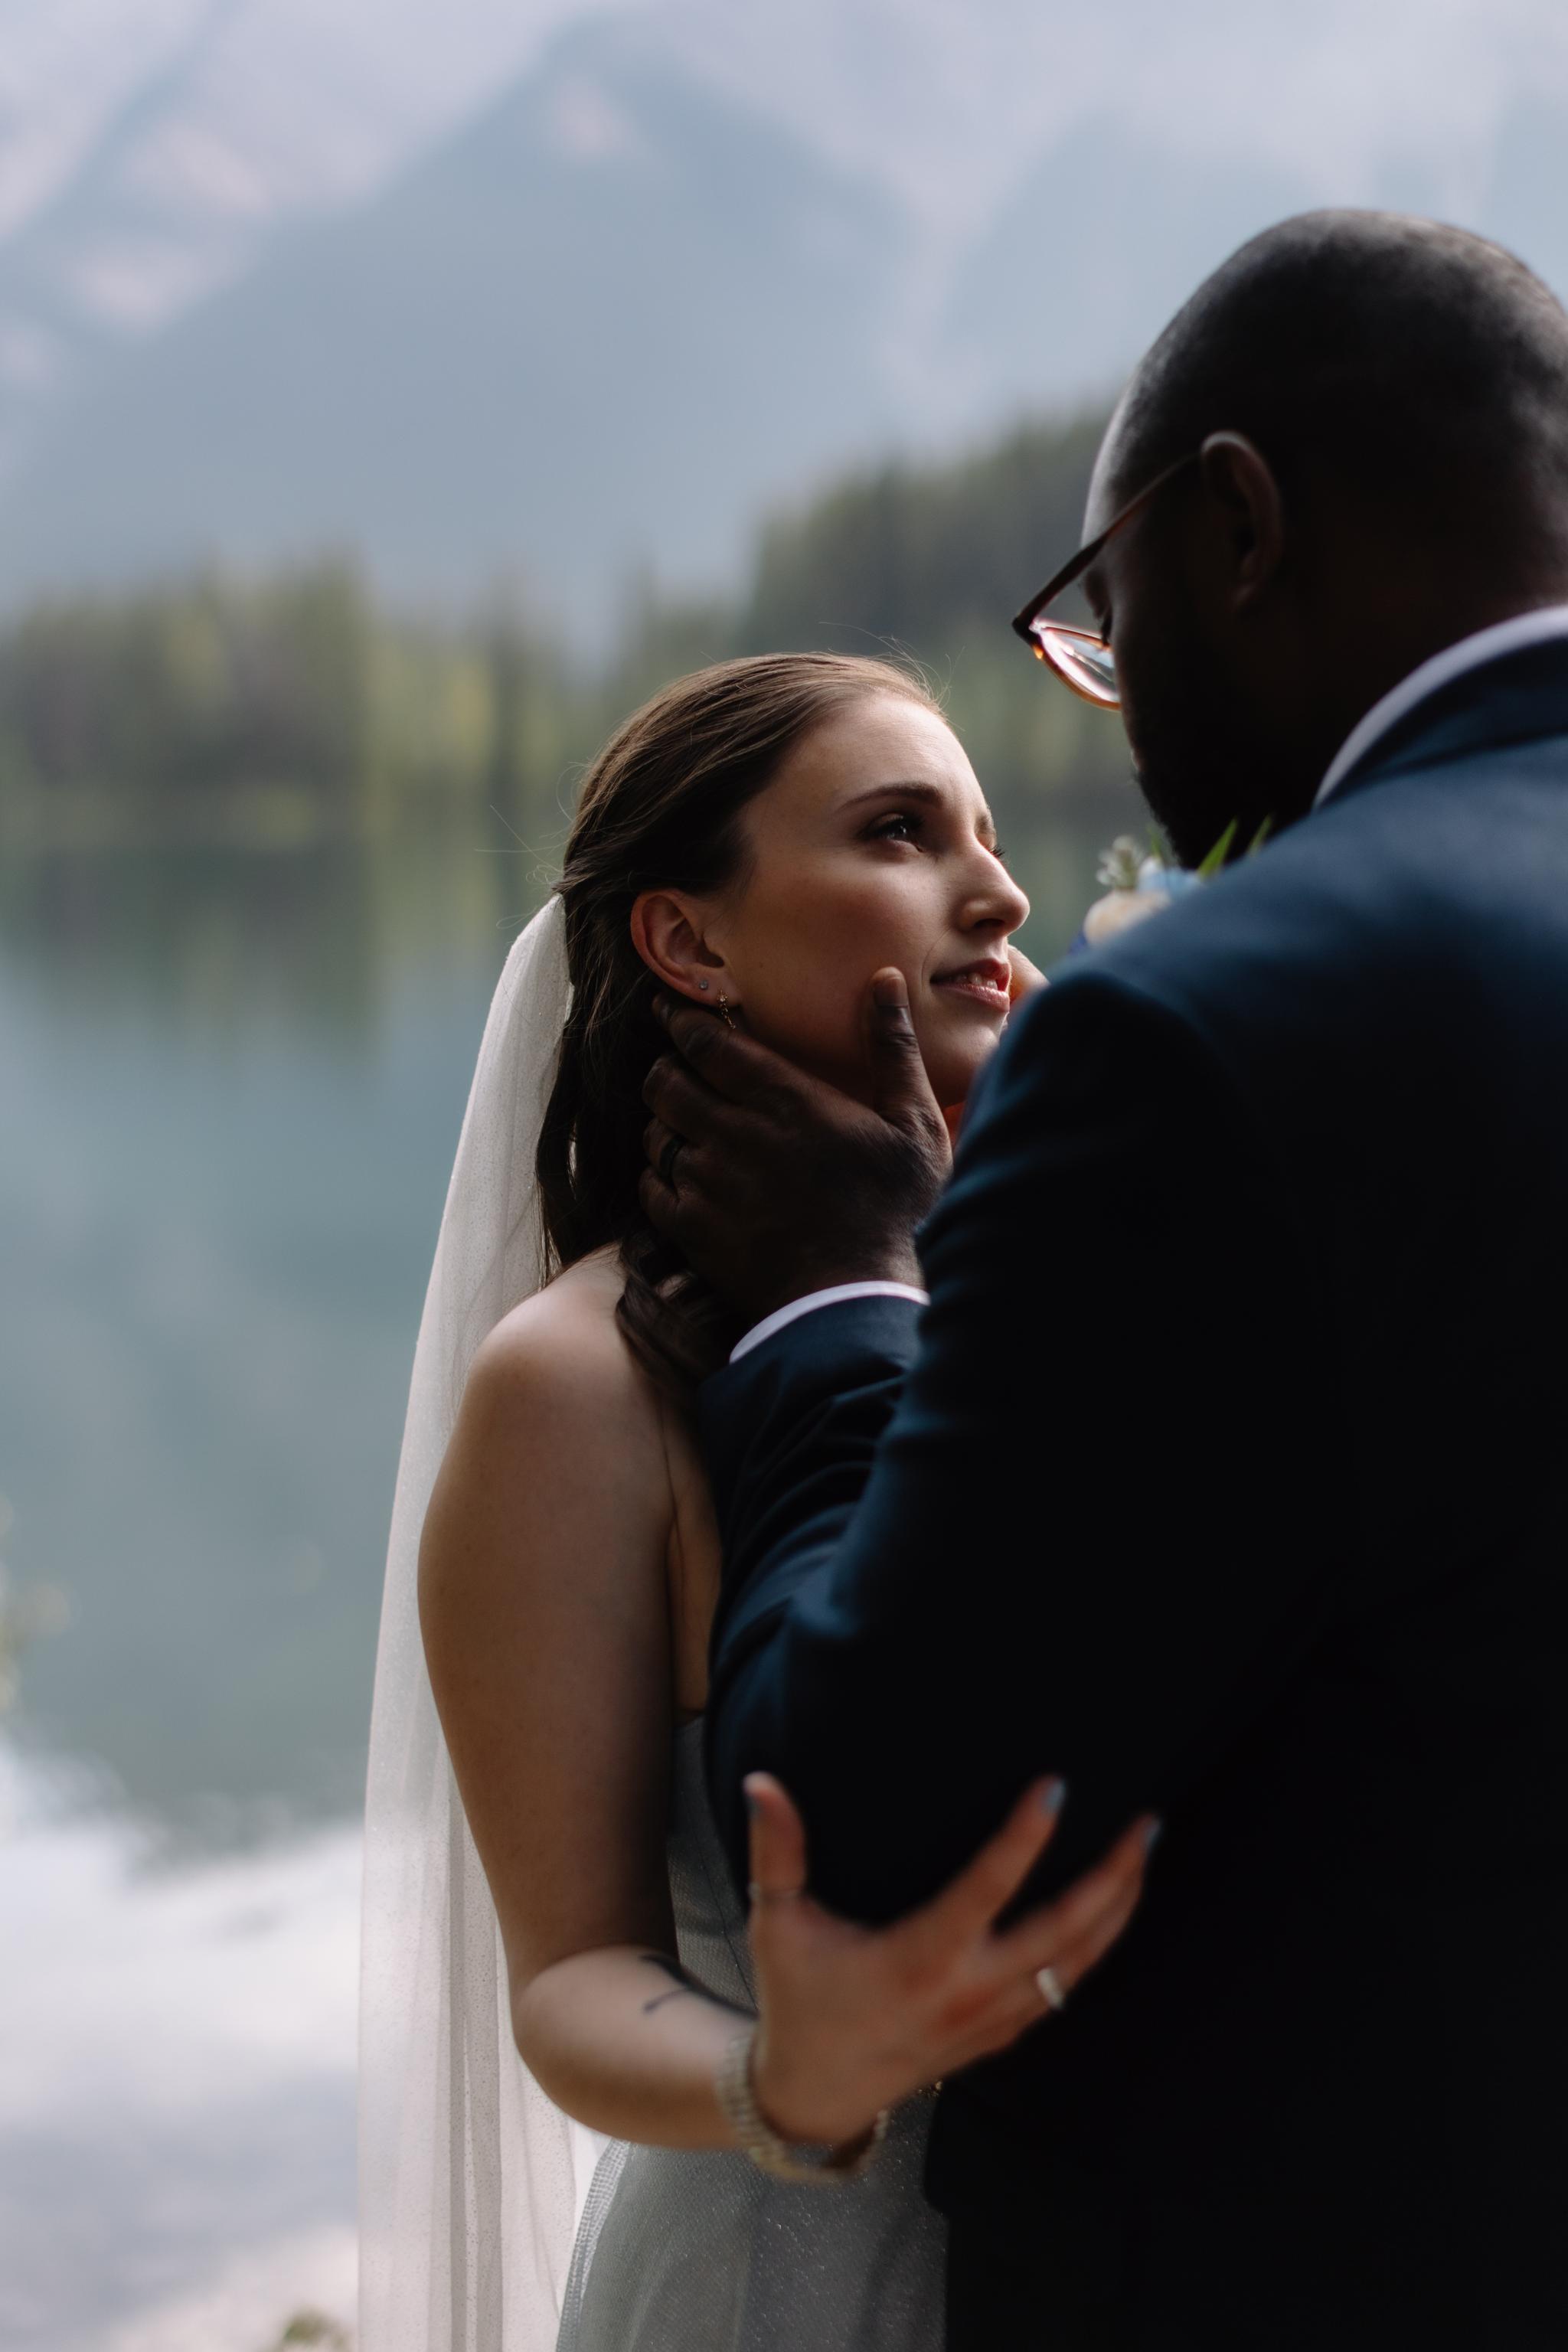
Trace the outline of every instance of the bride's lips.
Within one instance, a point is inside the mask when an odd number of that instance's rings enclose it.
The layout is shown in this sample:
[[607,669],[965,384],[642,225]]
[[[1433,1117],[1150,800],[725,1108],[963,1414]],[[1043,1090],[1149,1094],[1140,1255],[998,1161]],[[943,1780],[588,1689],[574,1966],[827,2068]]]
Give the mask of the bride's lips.
[[1009,1011],[1012,975],[1010,964],[1005,958],[982,958],[948,972],[933,975],[931,986],[967,998],[991,1011],[1005,1013]]

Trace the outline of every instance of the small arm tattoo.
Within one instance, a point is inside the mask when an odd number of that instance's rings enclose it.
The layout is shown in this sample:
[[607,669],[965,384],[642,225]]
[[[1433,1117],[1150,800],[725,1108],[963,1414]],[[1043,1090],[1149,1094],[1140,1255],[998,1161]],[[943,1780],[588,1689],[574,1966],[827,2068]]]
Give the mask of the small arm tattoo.
[[703,1997],[702,1990],[679,1963],[666,1955],[653,1952],[644,1952],[639,1957],[644,1963],[658,1970],[674,1980],[672,1990],[657,1995],[643,2005],[643,2014],[650,2015],[669,2001],[684,1997]]

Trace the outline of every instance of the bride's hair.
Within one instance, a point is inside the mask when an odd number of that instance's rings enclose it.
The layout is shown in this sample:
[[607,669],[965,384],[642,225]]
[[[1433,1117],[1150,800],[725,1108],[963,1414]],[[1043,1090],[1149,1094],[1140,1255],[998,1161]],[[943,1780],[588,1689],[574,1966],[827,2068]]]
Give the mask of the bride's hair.
[[655,1377],[681,1393],[721,1360],[730,1328],[719,1303],[645,1219],[637,1190],[645,1160],[643,1081],[666,1042],[650,1009],[658,984],[631,940],[632,904],[649,888],[709,893],[737,877],[745,851],[741,815],[809,731],[857,699],[892,693],[935,709],[926,686],[908,670],[878,659],[822,654],[778,654],[728,661],[679,679],[620,726],[585,776],[561,877],[573,1002],[539,1144],[537,1168],[548,1246],[554,1269],[609,1244],[618,1245],[626,1278],[617,1318],[631,1349]]

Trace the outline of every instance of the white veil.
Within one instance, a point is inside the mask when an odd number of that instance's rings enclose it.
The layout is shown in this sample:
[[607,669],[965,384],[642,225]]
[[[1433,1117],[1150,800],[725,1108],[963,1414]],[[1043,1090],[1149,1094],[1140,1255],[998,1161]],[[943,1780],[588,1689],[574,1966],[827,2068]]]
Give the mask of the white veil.
[[492,1902],[460,1802],[428,1682],[416,1611],[416,1564],[422,1525],[474,1351],[500,1318],[542,1285],[545,1256],[534,1160],[570,1000],[563,906],[556,893],[512,946],[491,1004],[460,1136],[419,1333],[395,1498],[375,1675],[366,1801],[360,2052],[359,2148],[362,2352],[551,2352],[579,2212],[602,2142],[558,2111],[526,2074],[511,2039],[506,1966]]

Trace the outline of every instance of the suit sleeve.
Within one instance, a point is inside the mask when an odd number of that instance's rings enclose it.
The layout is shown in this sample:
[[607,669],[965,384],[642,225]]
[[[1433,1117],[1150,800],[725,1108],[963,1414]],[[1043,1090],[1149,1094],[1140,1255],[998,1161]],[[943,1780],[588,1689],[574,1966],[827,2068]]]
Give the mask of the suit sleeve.
[[1314,1417],[1326,1411],[1313,1235],[1215,1059],[1189,1024],[1091,967],[1037,999],[1011,1032],[985,1079],[947,1192],[921,1237],[931,1306],[853,1301],[805,1317],[706,1384],[700,1415],[726,1559],[713,1649],[708,1738],[710,1783],[736,1873],[744,1867],[743,1773],[775,1771],[805,1810],[816,1889],[834,1906],[866,1919],[889,1918],[927,1896],[966,1860],[1032,1777],[1061,1773],[1070,1798],[1040,1885],[1063,1883],[1140,1810],[1167,1811],[1286,1685],[1331,1607],[1335,1480],[1322,1457],[1302,1476]]

